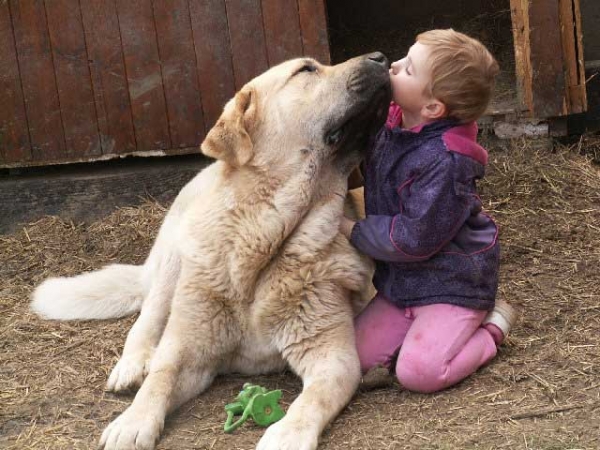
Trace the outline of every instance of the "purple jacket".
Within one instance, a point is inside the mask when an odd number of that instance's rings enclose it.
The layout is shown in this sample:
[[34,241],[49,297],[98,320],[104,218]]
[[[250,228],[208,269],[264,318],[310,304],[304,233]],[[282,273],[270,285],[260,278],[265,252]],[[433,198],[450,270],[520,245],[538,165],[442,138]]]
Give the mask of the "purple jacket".
[[373,281],[377,290],[400,307],[419,306],[437,303],[448,303],[475,309],[486,310],[493,308],[498,284],[499,255],[498,230],[493,220],[482,211],[482,204],[477,194],[476,181],[484,176],[484,167],[487,162],[487,152],[476,143],[477,127],[475,123],[462,125],[452,120],[441,120],[407,131],[398,126],[400,114],[397,106],[391,106],[387,124],[377,135],[374,146],[368,151],[364,164],[366,218],[356,223],[351,233],[351,241],[355,247],[376,260],[376,269]]

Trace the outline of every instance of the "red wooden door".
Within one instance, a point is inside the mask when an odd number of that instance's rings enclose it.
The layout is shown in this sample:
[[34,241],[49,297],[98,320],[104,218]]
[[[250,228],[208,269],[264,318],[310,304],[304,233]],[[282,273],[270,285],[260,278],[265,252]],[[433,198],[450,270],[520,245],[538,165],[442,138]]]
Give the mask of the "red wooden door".
[[132,154],[170,154],[193,153],[219,115],[223,105],[244,83],[269,67],[286,59],[303,55],[313,56],[325,63],[330,62],[324,0],[8,0],[0,3],[0,168],[97,160]]

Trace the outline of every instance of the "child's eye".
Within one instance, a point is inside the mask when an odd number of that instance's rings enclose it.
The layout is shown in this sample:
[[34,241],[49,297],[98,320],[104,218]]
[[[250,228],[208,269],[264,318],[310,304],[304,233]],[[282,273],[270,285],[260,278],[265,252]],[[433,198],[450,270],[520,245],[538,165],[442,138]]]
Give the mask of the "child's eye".
[[408,66],[405,66],[405,70],[408,75],[411,75],[411,73]]

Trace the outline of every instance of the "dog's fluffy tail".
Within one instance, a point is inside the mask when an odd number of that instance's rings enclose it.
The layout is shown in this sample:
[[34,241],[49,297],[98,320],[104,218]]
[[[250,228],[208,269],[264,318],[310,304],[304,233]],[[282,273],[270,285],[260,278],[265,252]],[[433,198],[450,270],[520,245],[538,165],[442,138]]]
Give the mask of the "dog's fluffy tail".
[[121,317],[132,314],[140,310],[146,291],[142,275],[143,266],[115,264],[93,272],[85,273],[72,277],[49,278],[36,288],[32,296],[31,309],[37,314],[47,319],[70,320],[104,319]]

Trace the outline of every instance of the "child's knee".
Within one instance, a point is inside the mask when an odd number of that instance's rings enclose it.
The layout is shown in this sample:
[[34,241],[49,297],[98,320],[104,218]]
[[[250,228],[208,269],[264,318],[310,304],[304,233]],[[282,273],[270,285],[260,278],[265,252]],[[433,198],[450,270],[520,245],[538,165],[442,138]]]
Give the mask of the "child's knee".
[[411,391],[423,393],[432,393],[442,390],[448,386],[448,365],[434,362],[424,357],[422,352],[408,352],[400,355],[396,365],[396,376],[400,384],[405,388]]

